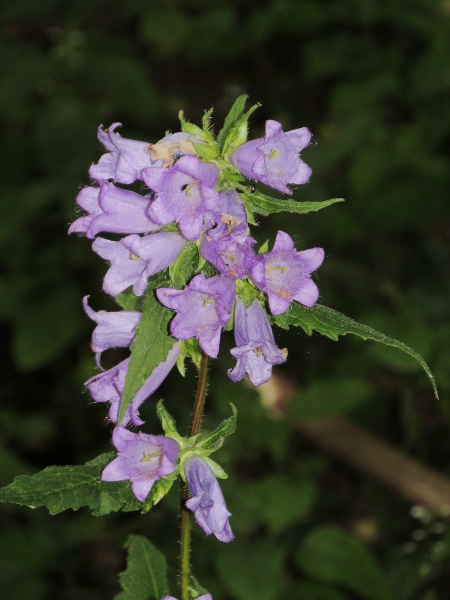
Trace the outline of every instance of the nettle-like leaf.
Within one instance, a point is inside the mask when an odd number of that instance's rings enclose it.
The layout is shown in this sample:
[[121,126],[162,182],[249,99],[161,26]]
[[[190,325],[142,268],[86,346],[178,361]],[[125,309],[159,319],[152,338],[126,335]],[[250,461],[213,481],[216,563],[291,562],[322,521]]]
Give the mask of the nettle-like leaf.
[[169,274],[173,283],[176,288],[182,288],[188,281],[195,271],[199,262],[199,256],[197,244],[188,244],[173,263],[169,267]]
[[127,564],[126,570],[119,575],[120,581],[123,591],[116,595],[114,600],[159,600],[170,593],[167,576],[167,567],[164,555],[146,538],[140,535],[130,535],[125,545],[128,551]]
[[49,467],[34,475],[24,475],[16,477],[14,482],[5,487],[0,489],[0,502],[5,502],[23,505],[33,508],[44,506],[48,508],[50,514],[54,515],[68,509],[77,510],[83,506],[87,506],[95,517],[122,510],[126,512],[141,509],[141,504],[133,495],[128,481],[112,482],[104,482],[100,480],[102,472],[106,465],[114,459],[116,455],[112,452],[101,455],[84,465],[79,466]]
[[136,336],[131,346],[131,355],[121,402],[118,423],[122,422],[128,408],[136,394],[156,367],[163,361],[167,359],[168,354],[175,342],[168,332],[168,325],[173,315],[171,311],[159,303],[154,295],[152,287],[150,285],[143,302],[142,311],[142,318],[137,330]]
[[236,120],[235,122],[230,128],[223,145],[223,155],[226,155],[230,153],[236,148],[246,142],[248,133],[248,120],[250,116],[262,104],[258,103],[251,107],[248,111]]
[[272,213],[285,212],[290,212],[300,214],[305,214],[311,212],[320,210],[336,203],[344,202],[344,198],[336,198],[319,202],[301,202],[290,199],[276,199],[265,195],[257,191],[252,193],[245,193],[245,202],[246,206],[251,212],[266,216]]
[[403,343],[356,321],[326,306],[316,304],[313,308],[307,308],[297,303],[292,303],[289,311],[274,317],[274,323],[287,330],[292,325],[301,327],[310,336],[314,330],[337,342],[340,335],[353,334],[363,339],[375,341],[399,349],[414,358],[421,366],[427,375],[433,387],[435,397],[439,398],[435,380],[427,364],[419,354]]

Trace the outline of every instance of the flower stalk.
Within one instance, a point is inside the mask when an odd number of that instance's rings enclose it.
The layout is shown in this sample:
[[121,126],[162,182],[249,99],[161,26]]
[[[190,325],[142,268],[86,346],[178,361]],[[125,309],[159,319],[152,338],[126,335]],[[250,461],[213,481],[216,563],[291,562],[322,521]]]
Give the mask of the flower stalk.
[[[186,502],[188,499],[187,485],[182,483],[181,490],[180,515],[181,522],[180,529],[180,600],[189,600],[190,564],[190,545],[191,535],[190,530],[192,512],[186,508]],[[199,373],[196,394],[189,431],[189,437],[197,435],[200,431],[208,384],[208,356],[203,352],[199,369]]]

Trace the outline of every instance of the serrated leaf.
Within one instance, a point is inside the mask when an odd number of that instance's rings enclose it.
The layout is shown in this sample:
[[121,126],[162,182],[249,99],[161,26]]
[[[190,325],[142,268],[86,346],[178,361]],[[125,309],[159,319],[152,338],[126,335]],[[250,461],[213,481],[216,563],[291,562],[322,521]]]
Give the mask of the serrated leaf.
[[136,336],[131,346],[131,355],[120,406],[118,422],[121,423],[132,400],[156,367],[163,361],[167,359],[168,353],[176,341],[168,334],[168,325],[173,315],[171,311],[160,304],[154,295],[152,290],[148,290],[143,301],[141,322],[138,327]]
[[336,198],[320,202],[300,202],[295,200],[283,199],[275,199],[258,192],[250,194],[246,194],[245,204],[250,211],[266,216],[270,214],[284,211],[299,214],[305,214],[310,212],[317,211],[339,202],[344,202],[344,198]]
[[310,336],[314,330],[337,342],[340,335],[353,334],[363,339],[375,341],[399,349],[414,358],[421,366],[427,375],[433,387],[434,393],[437,399],[439,398],[435,380],[427,364],[419,354],[403,343],[356,321],[328,307],[316,304],[313,308],[307,308],[294,301],[288,311],[274,317],[275,323],[284,329],[288,329],[290,325],[299,326]]
[[196,244],[188,244],[183,250],[178,257],[169,267],[169,275],[175,287],[180,288],[184,286],[194,272],[198,263],[198,258],[199,256]]
[[241,145],[246,141],[248,128],[247,124],[249,116],[262,104],[258,103],[251,107],[248,111],[239,118],[231,128],[223,144],[223,154],[225,155],[230,153],[237,147]]
[[219,155],[219,149],[215,143],[209,143],[207,144],[192,142],[192,144],[198,156],[202,159],[206,161],[210,161],[216,159]]
[[214,432],[201,438],[197,445],[198,448],[207,449],[218,449],[223,442],[224,438],[235,432],[237,419],[237,411],[235,406],[230,402],[230,405],[233,415],[227,419],[223,420]]
[[392,595],[382,574],[370,553],[360,541],[350,536],[345,532],[330,526],[320,526],[311,532],[304,541],[297,555],[297,561],[299,565],[306,573],[319,580],[328,582],[341,584],[355,592],[360,596],[369,600],[392,600]]
[[230,131],[243,114],[245,108],[245,104],[249,95],[243,94],[236,99],[224,121],[224,126],[220,131],[217,137],[217,143],[220,149],[222,149],[225,141]]
[[82,506],[86,506],[91,509],[94,516],[100,516],[120,510],[129,511],[141,509],[141,504],[133,495],[128,481],[114,482],[101,482],[102,469],[115,458],[116,454],[111,452],[99,456],[95,459],[81,466],[49,467],[34,475],[16,477],[13,483],[0,489],[0,502],[8,502],[27,506],[33,508],[44,506],[48,508],[50,514],[54,515],[68,509],[77,510]]
[[130,535],[127,540],[125,546],[128,550],[127,567],[125,571],[121,573],[119,577],[123,591],[115,596],[115,600],[159,600],[163,597],[169,594],[169,589],[167,577],[167,567],[165,558],[148,539],[143,536],[137,535]]
[[205,131],[201,128],[196,125],[185,120],[182,110],[179,113],[179,119],[181,124],[181,128],[183,132],[193,135],[204,141],[208,144],[215,144],[215,140],[209,131]]

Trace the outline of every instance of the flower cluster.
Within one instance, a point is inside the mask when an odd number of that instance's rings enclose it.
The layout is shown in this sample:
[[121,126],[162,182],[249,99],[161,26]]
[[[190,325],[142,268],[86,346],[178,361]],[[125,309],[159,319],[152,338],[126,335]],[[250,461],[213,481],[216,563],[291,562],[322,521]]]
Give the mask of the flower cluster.
[[[83,234],[93,241],[93,250],[110,264],[103,282],[103,292],[114,297],[131,290],[138,306],[147,289],[149,278],[168,271],[174,284],[156,289],[156,297],[160,304],[176,312],[170,324],[170,335],[177,340],[166,357],[145,381],[120,419],[120,405],[130,362],[129,358],[91,378],[86,385],[94,401],[109,403],[109,420],[115,424],[112,441],[119,454],[104,470],[102,478],[106,481],[130,480],[134,495],[144,502],[157,481],[180,473],[187,483],[191,497],[186,504],[205,533],[213,533],[221,541],[228,542],[234,539],[228,521],[229,514],[218,483],[208,463],[191,448],[186,458],[182,438],[150,435],[128,431],[127,426],[142,426],[139,407],[161,384],[189,345],[198,343],[203,353],[215,359],[218,355],[222,330],[233,326],[236,345],[231,352],[237,364],[227,372],[232,381],[239,381],[246,375],[256,387],[270,379],[272,366],[285,362],[288,353],[276,345],[265,303],[273,316],[288,310],[293,301],[312,308],[318,298],[318,289],[310,276],[323,262],[324,252],[320,247],[297,252],[291,236],[279,230],[272,251],[255,251],[256,240],[251,236],[245,195],[239,186],[247,177],[287,194],[293,193],[287,184],[305,184],[312,171],[299,157],[299,152],[308,145],[311,135],[306,127],[284,133],[277,121],[266,121],[265,137],[248,141],[240,139],[216,154],[213,137],[190,130],[168,135],[155,144],[123,138],[117,131],[119,123],[98,131],[98,138],[107,151],[89,170],[93,183],[80,191],[75,202],[86,212],[70,226],[69,233]],[[91,344],[99,369],[103,350],[131,346],[142,318],[141,310],[94,311],[85,297],[84,310],[96,324]],[[194,256],[189,277],[176,285],[173,274],[186,256]],[[139,181],[144,191],[140,193],[126,187]],[[214,147],[208,149],[209,137]]]

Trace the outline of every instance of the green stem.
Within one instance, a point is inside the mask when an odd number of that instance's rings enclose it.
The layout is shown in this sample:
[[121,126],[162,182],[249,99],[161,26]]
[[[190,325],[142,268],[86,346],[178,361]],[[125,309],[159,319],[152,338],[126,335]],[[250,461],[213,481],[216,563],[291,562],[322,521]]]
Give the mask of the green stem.
[[[186,508],[185,503],[188,498],[188,494],[186,485],[182,484],[181,493],[181,527],[180,542],[181,546],[180,557],[180,600],[189,600],[190,566],[190,534],[191,512]],[[208,355],[202,354],[201,365],[200,363],[197,388],[193,411],[189,431],[189,437],[196,435],[200,432],[200,430],[208,384]]]

